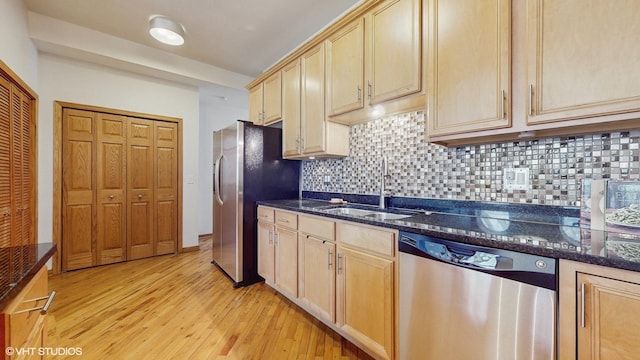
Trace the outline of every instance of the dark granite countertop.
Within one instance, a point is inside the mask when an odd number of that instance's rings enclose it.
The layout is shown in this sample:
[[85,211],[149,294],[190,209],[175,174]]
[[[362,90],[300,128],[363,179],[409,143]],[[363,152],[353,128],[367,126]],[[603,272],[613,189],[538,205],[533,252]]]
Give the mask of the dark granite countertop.
[[[411,216],[397,220],[378,220],[365,216],[356,216],[332,213],[327,210],[342,205],[334,205],[325,200],[307,199],[297,200],[260,201],[260,204],[288,210],[395,229],[460,242],[533,254],[560,259],[565,259],[604,266],[636,271],[640,271],[640,236],[629,233],[592,230],[579,225],[579,213],[577,209],[548,206],[483,203],[470,204],[466,202],[452,201],[447,205],[447,201],[438,200],[434,206],[424,202],[420,205],[405,201],[391,201],[392,204],[411,205],[406,207],[391,207],[384,211],[395,213],[402,213]],[[343,206],[379,211],[375,206],[349,203]]]
[[10,301],[14,299],[25,286],[56,252],[56,245],[52,243],[41,243],[39,244],[0,248],[0,309],[6,307]]

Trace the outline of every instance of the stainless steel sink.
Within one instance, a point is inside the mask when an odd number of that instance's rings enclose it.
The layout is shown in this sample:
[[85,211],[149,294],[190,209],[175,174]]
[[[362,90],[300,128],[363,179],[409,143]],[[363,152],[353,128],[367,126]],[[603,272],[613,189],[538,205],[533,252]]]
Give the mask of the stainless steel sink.
[[396,220],[406,218],[411,216],[412,215],[397,214],[393,213],[379,212],[374,212],[374,213],[367,215],[366,216],[366,217],[373,218],[377,220]]
[[386,220],[395,220],[410,217],[411,215],[398,214],[392,213],[367,210],[352,208],[342,207],[324,210],[330,213],[337,214],[345,215],[360,216],[374,219],[383,221]]
[[372,211],[359,209],[351,208],[347,208],[342,207],[338,208],[334,208],[325,210],[330,213],[347,215],[362,216],[366,216],[371,215],[377,213]]

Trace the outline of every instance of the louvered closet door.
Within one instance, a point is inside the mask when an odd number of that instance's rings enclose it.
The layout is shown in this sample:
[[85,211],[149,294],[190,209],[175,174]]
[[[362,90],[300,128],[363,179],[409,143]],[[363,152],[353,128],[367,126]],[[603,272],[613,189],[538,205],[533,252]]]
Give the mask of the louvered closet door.
[[22,94],[12,85],[11,100],[12,146],[12,199],[13,203],[11,212],[12,216],[12,246],[18,246],[25,245],[24,234],[22,230],[23,216],[24,209],[22,205],[23,178],[22,175]]
[[136,259],[153,256],[154,252],[154,163],[154,121],[128,118],[127,184],[128,240],[128,259]]
[[0,247],[7,247],[11,246],[11,154],[11,118],[10,114],[11,104],[11,86],[9,82],[0,77]]
[[126,118],[122,116],[97,113],[97,120],[97,244],[97,265],[126,261],[127,217],[126,204]]
[[157,121],[155,124],[155,138],[156,142],[155,157],[155,207],[156,215],[155,219],[156,231],[156,242],[155,255],[167,254],[176,252],[177,240],[178,219],[177,208],[177,157],[178,131],[176,123],[163,122]]
[[[16,195],[17,206],[16,207],[17,215],[20,219],[19,223],[20,227],[15,229],[14,232],[19,232],[21,241],[23,245],[31,244],[35,243],[35,232],[34,228],[35,222],[35,197],[34,195],[35,163],[34,159],[35,143],[34,139],[35,129],[34,123],[30,120],[34,117],[31,98],[19,89],[14,86],[14,92],[20,93],[19,97],[21,110],[19,123],[21,127],[13,129],[15,138],[20,138],[20,155],[19,174],[13,178],[19,177],[20,185],[20,193]],[[23,264],[27,264],[32,263],[35,257],[35,253],[30,251],[23,251],[22,256]]]
[[94,220],[95,216],[94,196],[96,189],[94,172],[95,172],[94,136],[96,127],[95,122],[95,114],[91,112],[72,109],[63,109],[63,196],[62,267],[64,271],[94,266],[96,262]]

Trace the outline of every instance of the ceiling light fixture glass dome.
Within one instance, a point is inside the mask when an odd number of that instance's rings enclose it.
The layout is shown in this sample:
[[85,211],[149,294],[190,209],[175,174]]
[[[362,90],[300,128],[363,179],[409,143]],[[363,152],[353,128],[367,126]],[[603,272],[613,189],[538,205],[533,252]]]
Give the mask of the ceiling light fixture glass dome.
[[184,38],[185,34],[184,29],[181,25],[166,17],[162,16],[155,16],[150,19],[149,24],[150,25],[149,32],[151,36],[162,43],[174,46],[178,46],[184,44]]

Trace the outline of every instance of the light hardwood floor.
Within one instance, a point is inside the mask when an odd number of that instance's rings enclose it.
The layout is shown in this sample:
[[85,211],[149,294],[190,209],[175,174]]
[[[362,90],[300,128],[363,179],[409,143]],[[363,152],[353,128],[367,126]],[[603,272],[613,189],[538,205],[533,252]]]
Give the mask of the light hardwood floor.
[[48,346],[81,348],[83,356],[70,356],[69,359],[317,359],[371,359],[366,354],[263,283],[237,289],[232,288],[231,281],[210,263],[211,240],[200,243],[201,251],[152,258],[70,272],[50,277],[49,288],[58,292],[49,314]]

